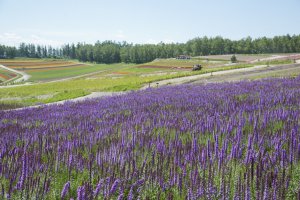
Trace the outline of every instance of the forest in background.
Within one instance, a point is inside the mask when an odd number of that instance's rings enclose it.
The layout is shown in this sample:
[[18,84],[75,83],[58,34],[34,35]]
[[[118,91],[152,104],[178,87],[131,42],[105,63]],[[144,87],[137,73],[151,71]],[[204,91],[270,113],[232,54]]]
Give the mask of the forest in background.
[[200,56],[211,55],[234,54],[256,54],[279,53],[293,53],[300,52],[300,35],[284,35],[271,38],[264,37],[253,39],[249,37],[238,40],[232,40],[224,38],[220,36],[214,37],[198,37],[190,40],[185,43],[176,43],[166,44],[162,42],[158,44],[134,44],[125,42],[105,41],[102,42],[98,41],[94,44],[79,43],[75,44],[66,44],[57,49],[51,46],[49,46],[21,43],[19,47],[15,47],[0,45],[0,58],[13,58],[17,57],[36,58],[54,58],[75,59],[84,62],[106,63],[106,64],[123,62],[126,63],[145,63],[153,60],[157,58],[172,58],[181,55]]

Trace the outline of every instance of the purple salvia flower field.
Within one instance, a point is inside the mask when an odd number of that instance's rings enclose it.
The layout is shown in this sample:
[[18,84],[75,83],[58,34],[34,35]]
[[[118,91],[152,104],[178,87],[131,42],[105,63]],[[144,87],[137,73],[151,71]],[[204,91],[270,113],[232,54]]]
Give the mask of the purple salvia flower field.
[[212,84],[204,85],[183,85],[133,92],[124,95],[53,106],[0,113],[0,199],[165,199],[297,199],[300,194],[300,77],[281,79],[268,79],[260,81]]

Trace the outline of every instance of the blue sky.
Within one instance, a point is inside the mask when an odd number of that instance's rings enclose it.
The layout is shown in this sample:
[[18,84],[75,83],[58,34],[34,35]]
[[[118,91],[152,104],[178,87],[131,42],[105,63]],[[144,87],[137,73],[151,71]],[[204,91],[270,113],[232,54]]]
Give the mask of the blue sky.
[[231,39],[240,39],[249,36],[255,38],[264,36],[271,37],[275,35],[300,34],[300,0],[186,0],[72,0],[0,0],[0,44],[13,45],[18,45],[21,41],[39,44],[50,44],[56,46],[66,43],[75,42],[83,42],[92,43],[105,40],[125,41],[135,43],[181,42],[185,42],[191,38],[206,36],[211,37],[219,35]]

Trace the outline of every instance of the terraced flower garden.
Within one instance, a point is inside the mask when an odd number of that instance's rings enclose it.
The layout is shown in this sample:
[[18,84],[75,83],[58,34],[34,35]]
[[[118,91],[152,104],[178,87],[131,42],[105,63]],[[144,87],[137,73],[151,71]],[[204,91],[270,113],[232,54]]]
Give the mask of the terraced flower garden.
[[92,100],[79,103],[69,103],[62,105],[16,111],[0,112],[0,156],[1,160],[0,173],[0,199],[7,199],[114,199],[300,199],[300,136],[299,132],[300,112],[300,77],[285,79],[269,79],[260,81],[199,85],[186,85],[133,92],[125,95]]
[[18,75],[16,74],[1,68],[0,69],[0,83],[10,80],[17,77]]
[[36,81],[41,82],[57,80],[65,78],[69,78],[75,76],[101,71],[102,67],[98,65],[86,64],[76,62],[60,60],[43,60],[38,59],[34,60],[14,60],[10,61],[0,60],[0,64],[16,70],[23,71],[30,75],[31,77],[28,81]]
[[[0,62],[1,64],[14,69],[19,70],[27,70],[36,69],[53,68],[66,67],[70,66],[75,65],[75,63],[74,62],[59,60],[41,60],[38,59],[30,61],[22,60],[17,60],[9,61],[1,60]],[[76,64],[77,65],[84,65],[82,64]]]

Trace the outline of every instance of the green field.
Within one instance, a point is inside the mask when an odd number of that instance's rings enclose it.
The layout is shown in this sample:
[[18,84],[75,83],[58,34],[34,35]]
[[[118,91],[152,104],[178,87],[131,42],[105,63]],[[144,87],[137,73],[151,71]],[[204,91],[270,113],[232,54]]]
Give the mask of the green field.
[[290,64],[294,63],[294,61],[289,59],[284,59],[282,60],[278,60],[262,61],[257,62],[254,64],[261,65],[279,65]]
[[[290,64],[292,60],[285,60],[264,62],[260,62],[253,64],[240,63],[235,65],[224,65],[229,62],[198,59],[183,60],[169,59],[159,59],[142,65],[120,63],[116,64],[87,64],[80,66],[61,68],[49,68],[39,71],[30,70],[26,71],[33,77],[28,81],[41,82],[27,85],[9,88],[0,88],[0,106],[9,108],[14,107],[19,107],[47,103],[70,99],[90,94],[91,92],[108,91],[123,91],[136,90],[151,82],[167,79],[200,74],[232,69],[251,67],[257,65]],[[195,64],[200,64],[204,67],[201,71],[191,71],[191,67]],[[71,77],[77,78],[62,81],[46,82],[49,81],[62,79]],[[34,62],[38,62],[42,60],[34,60]]]
[[[173,70],[162,74],[160,69],[159,71],[151,70],[148,74],[153,74],[150,76],[142,76],[148,73],[142,73],[137,66],[123,65],[115,65],[116,70],[105,71],[96,75],[71,80],[46,83],[41,83],[10,88],[0,88],[0,104],[5,105],[15,105],[18,107],[59,101],[82,96],[98,91],[124,91],[135,90],[151,82],[167,79],[198,74],[207,73],[214,71],[233,69],[234,68],[250,67],[253,65],[244,65],[228,66],[223,68],[213,69],[205,69],[197,72],[187,71],[180,71],[175,74]],[[129,74],[119,74],[123,71],[127,71]]]
[[[21,66],[13,66],[14,69],[20,70],[25,72],[31,76],[28,82],[45,82],[80,76],[88,75],[88,76],[99,73],[104,72],[108,74],[113,71],[115,76],[119,75],[129,75],[148,74],[175,73],[180,73],[183,71],[190,71],[193,65],[198,64],[202,65],[203,69],[222,68],[224,65],[230,63],[227,61],[217,61],[212,59],[208,60],[200,58],[193,58],[189,60],[167,59],[157,59],[154,61],[140,65],[119,63],[119,64],[100,64],[86,63],[82,64],[75,61],[60,60],[52,59],[27,59],[5,60],[0,60],[0,63],[6,62],[6,64],[10,62],[15,63],[20,63]],[[256,64],[262,65],[265,64],[288,64],[293,62],[290,60],[276,60],[272,61],[257,62]],[[59,66],[61,61],[61,63],[68,62],[67,66]],[[22,67],[23,63],[25,65]],[[79,66],[72,66],[77,65]]]
[[28,80],[33,82],[40,81],[44,82],[49,81],[57,80],[67,78],[84,75],[87,74],[101,72],[105,71],[114,70],[123,67],[132,66],[132,64],[127,64],[122,63],[118,64],[114,64],[110,65],[104,64],[94,64],[76,67],[69,67],[56,69],[46,70],[42,70],[38,71],[30,70],[27,73],[32,77]]
[[151,62],[145,64],[143,65],[158,66],[164,66],[175,67],[190,68],[194,65],[196,64],[200,64],[204,67],[212,67],[222,65],[228,63],[228,61],[221,61],[213,59],[209,59],[209,60],[198,58],[194,58],[185,60],[170,58],[172,59],[157,59]]

